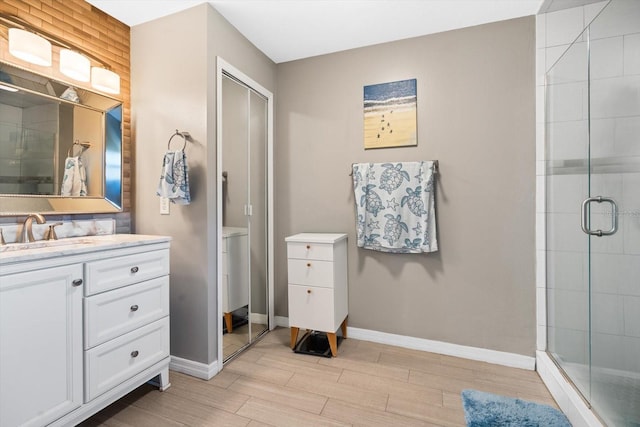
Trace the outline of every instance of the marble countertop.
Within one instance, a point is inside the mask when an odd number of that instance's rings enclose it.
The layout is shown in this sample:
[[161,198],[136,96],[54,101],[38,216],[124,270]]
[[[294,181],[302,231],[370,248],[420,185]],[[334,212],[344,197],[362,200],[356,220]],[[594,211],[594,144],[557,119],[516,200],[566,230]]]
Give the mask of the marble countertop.
[[48,241],[38,241],[30,243],[14,243],[0,246],[0,265],[3,264],[26,261],[33,261],[55,257],[72,255],[109,249],[125,248],[142,244],[151,244],[168,242],[172,239],[168,236],[129,234],[112,234],[108,235],[90,236],[77,237]]

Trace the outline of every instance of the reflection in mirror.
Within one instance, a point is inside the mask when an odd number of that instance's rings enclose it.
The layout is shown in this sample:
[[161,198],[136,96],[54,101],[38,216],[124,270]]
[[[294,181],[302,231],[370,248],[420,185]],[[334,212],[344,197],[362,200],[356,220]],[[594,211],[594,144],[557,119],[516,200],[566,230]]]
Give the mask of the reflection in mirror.
[[267,145],[267,100],[257,93],[250,89],[249,102],[250,121],[249,156],[249,165],[250,175],[249,179],[250,203],[252,207],[250,241],[251,301],[251,332],[254,337],[268,330],[268,282],[267,231]]
[[120,212],[122,205],[122,105],[118,100],[95,93],[86,89],[74,88],[68,85],[14,66],[0,62],[0,215],[19,215],[30,212],[51,213],[79,213]]
[[222,213],[223,235],[222,242],[223,278],[222,282],[223,334],[223,357],[225,361],[237,354],[268,330],[267,215],[267,100],[235,79],[223,74],[222,81],[222,148]]
[[248,201],[248,143],[249,133],[247,91],[245,87],[224,76],[222,83],[222,167],[226,174],[222,189],[223,244],[222,251],[223,265],[222,302],[224,319],[223,328],[223,355],[225,361],[250,343],[249,307],[251,274],[249,260],[249,239],[248,218],[244,211]]

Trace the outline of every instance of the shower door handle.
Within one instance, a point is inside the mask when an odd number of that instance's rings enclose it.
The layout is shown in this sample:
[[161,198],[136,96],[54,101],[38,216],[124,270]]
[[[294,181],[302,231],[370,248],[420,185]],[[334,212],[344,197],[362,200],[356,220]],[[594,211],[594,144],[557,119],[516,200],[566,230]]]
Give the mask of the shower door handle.
[[[582,204],[582,209],[581,228],[586,234],[598,236],[599,237],[612,235],[616,233],[618,228],[618,206],[614,199],[600,196],[586,198]],[[612,224],[610,229],[605,231],[601,230],[592,230],[587,226],[588,220],[588,208],[591,202],[595,202],[599,203],[606,202],[610,203],[612,207]]]

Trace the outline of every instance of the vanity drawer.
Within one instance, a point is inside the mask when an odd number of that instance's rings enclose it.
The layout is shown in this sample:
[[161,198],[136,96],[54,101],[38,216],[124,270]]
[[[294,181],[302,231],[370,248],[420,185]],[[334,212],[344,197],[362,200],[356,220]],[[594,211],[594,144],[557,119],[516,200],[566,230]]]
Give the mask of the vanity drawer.
[[86,281],[85,290],[85,295],[87,296],[114,289],[169,274],[169,249],[159,250],[139,253],[126,256],[110,258],[98,261],[93,261],[85,263],[85,277]]
[[288,258],[311,260],[319,260],[332,261],[334,258],[334,245],[332,244],[306,242],[287,242],[287,250]]
[[166,317],[157,321],[91,349],[85,352],[85,403],[97,397],[149,367],[169,356],[169,318]]
[[84,335],[84,348],[88,349],[129,332],[137,328],[169,315],[169,276],[162,276],[148,281],[85,298],[84,303],[85,328]]
[[288,282],[293,284],[318,286],[332,288],[334,287],[334,263],[329,261],[308,260],[294,259],[289,259],[288,264]]

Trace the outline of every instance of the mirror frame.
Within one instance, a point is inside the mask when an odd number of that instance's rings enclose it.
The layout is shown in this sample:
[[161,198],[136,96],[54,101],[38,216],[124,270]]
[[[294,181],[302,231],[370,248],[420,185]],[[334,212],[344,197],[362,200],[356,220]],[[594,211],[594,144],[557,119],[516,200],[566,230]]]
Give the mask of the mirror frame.
[[[93,196],[71,197],[56,195],[1,194],[0,195],[0,217],[13,216],[22,216],[34,212],[52,215],[114,213],[123,212],[124,201],[123,196],[123,153],[124,131],[122,116],[124,105],[123,101],[105,94],[82,87],[78,89],[115,101],[114,106],[108,110],[96,109],[102,111],[104,118],[102,125],[102,132],[104,140],[104,148],[102,166],[102,196]],[[114,200],[110,200],[107,196],[107,151],[106,124],[108,112],[116,108],[121,108],[120,143],[119,164],[120,168],[119,177],[119,204]],[[23,72],[67,86],[75,86],[75,85],[38,73],[15,64],[0,60],[0,69],[13,68]],[[55,99],[55,97],[13,84],[7,84],[29,93]],[[60,102],[75,103],[59,99]]]

